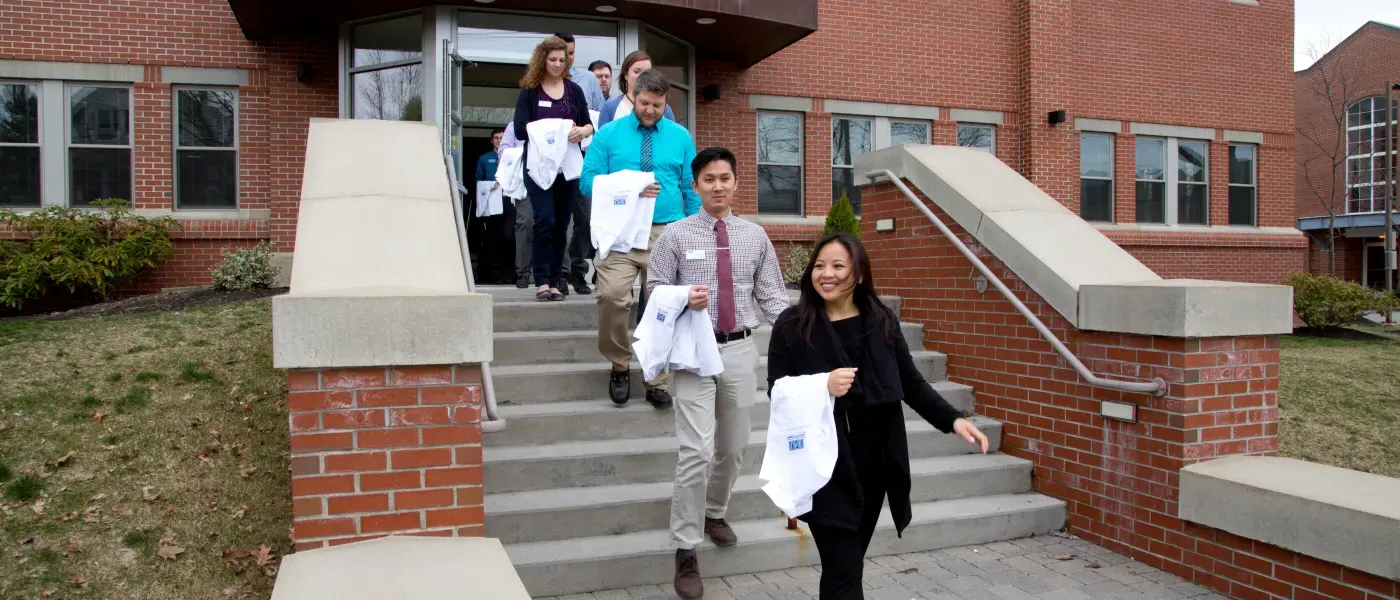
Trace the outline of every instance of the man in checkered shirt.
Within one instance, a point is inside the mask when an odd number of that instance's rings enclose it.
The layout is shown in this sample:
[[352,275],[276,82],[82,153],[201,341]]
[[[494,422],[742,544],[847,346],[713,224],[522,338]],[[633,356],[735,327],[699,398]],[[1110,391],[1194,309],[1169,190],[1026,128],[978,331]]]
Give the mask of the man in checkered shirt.
[[658,285],[690,285],[689,310],[708,311],[719,347],[724,371],[719,376],[703,377],[688,371],[676,372],[675,428],[680,448],[672,504],[670,528],[672,542],[677,546],[675,588],[681,598],[698,598],[703,592],[695,549],[707,534],[717,546],[733,546],[739,540],[724,518],[733,486],[738,478],[751,431],[750,409],[757,391],[759,353],[751,337],[761,310],[770,324],[790,305],[774,247],[762,227],[736,216],[730,209],[736,185],[736,159],[731,151],[713,146],[698,153],[692,163],[693,187],[702,200],[702,211],[667,225],[651,249],[647,283],[648,294]]

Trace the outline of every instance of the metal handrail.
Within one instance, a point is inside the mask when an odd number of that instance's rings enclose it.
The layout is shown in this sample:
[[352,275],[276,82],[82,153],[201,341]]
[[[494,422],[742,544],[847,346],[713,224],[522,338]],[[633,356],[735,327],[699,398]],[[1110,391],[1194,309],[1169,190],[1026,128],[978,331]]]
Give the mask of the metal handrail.
[[[476,286],[470,256],[465,219],[465,211],[459,197],[461,188],[457,176],[453,159],[450,154],[443,153],[449,178],[455,225],[457,230],[460,251],[465,271],[468,293],[476,293]],[[485,416],[481,424],[483,432],[493,433],[506,429],[506,421],[498,415],[495,390],[489,362],[481,362],[480,367],[482,380],[483,398]]]
[[1097,387],[1135,393],[1144,393],[1161,396],[1166,394],[1166,382],[1159,376],[1149,381],[1128,381],[1107,379],[1093,374],[1074,353],[1070,351],[1060,339],[1018,298],[1004,284],[945,224],[940,218],[936,215],[889,169],[870,172],[865,176],[872,182],[882,176],[892,182],[940,231],[975,267],[1030,323],[1061,357],[1066,360],[1087,383]]

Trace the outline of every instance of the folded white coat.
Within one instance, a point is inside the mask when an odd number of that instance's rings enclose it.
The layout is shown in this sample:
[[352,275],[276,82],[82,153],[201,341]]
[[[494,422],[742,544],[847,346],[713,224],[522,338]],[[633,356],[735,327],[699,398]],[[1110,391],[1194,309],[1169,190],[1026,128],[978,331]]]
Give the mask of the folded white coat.
[[476,217],[482,217],[496,216],[503,214],[503,193],[495,180],[477,181],[476,196]]
[[633,352],[642,364],[644,380],[649,381],[664,371],[687,370],[702,376],[715,376],[723,372],[723,366],[708,312],[687,309],[689,286],[656,286],[648,296],[645,313],[634,334]]
[[774,382],[770,395],[770,412],[765,451],[759,477],[765,483],[762,488],[778,508],[791,518],[811,511],[813,495],[829,482],[837,458],[838,446],[834,415],[834,399],[827,389],[828,373],[783,377]]
[[496,178],[503,196],[515,200],[526,198],[527,194],[524,184],[523,175],[524,166],[522,159],[524,148],[518,146],[503,150],[499,154],[499,160]]
[[[595,134],[598,128],[599,115],[600,115],[599,111],[594,110],[590,110],[590,119],[592,123]],[[582,150],[587,150],[594,136],[590,135],[580,142],[580,146]]]
[[650,172],[625,170],[610,174],[597,176],[594,180],[591,202],[590,224],[593,247],[598,250],[597,260],[602,260],[611,252],[625,253],[633,249],[647,250],[654,211],[655,198],[641,198],[640,193],[655,182],[655,175]]
[[551,118],[534,121],[527,124],[528,140],[528,150],[526,158],[526,173],[539,188],[548,189],[552,186],[557,176],[563,171],[567,180],[577,179],[582,173],[582,155],[578,144],[567,141],[575,122],[568,119]]

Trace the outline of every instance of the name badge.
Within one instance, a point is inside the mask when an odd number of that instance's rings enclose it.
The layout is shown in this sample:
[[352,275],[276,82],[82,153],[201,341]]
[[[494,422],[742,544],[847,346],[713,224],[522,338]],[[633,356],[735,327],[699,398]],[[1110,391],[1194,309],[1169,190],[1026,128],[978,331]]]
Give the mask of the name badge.
[[628,197],[624,195],[621,196],[615,196],[613,199],[613,205],[618,206],[626,206]]
[[686,253],[686,260],[703,260],[705,257],[705,250],[693,250]]
[[544,108],[548,108],[552,107],[552,102],[547,100],[538,100],[538,106]]

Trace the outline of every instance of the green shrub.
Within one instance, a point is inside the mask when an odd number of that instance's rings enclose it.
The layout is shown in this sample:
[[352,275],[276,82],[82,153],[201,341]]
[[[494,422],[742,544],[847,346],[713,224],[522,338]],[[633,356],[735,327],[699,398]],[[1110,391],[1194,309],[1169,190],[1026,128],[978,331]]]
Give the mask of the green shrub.
[[169,233],[180,226],[170,217],[149,218],[135,215],[124,200],[107,199],[92,202],[99,210],[65,207],[50,207],[25,213],[0,208],[0,227],[14,232],[19,239],[0,243],[0,303],[19,310],[26,303],[63,289],[70,295],[92,296],[102,300],[109,299],[121,286],[169,259],[175,249]]
[[858,239],[861,237],[861,223],[856,217],[846,191],[843,189],[840,199],[836,202],[827,214],[822,235],[823,237],[834,232],[850,234]]
[[1294,290],[1294,309],[1307,327],[1318,328],[1338,327],[1353,322],[1366,313],[1391,309],[1397,306],[1396,299],[1381,292],[1328,275],[1315,276],[1303,273],[1293,273],[1288,281]]
[[809,246],[803,244],[793,245],[786,256],[786,261],[782,269],[782,275],[786,284],[795,284],[799,283],[807,266],[810,261],[811,255]]
[[277,271],[272,262],[272,254],[266,242],[259,242],[256,246],[230,251],[226,249],[223,253],[223,262],[212,271],[214,286],[219,289],[232,290],[263,289],[271,287],[275,283]]

